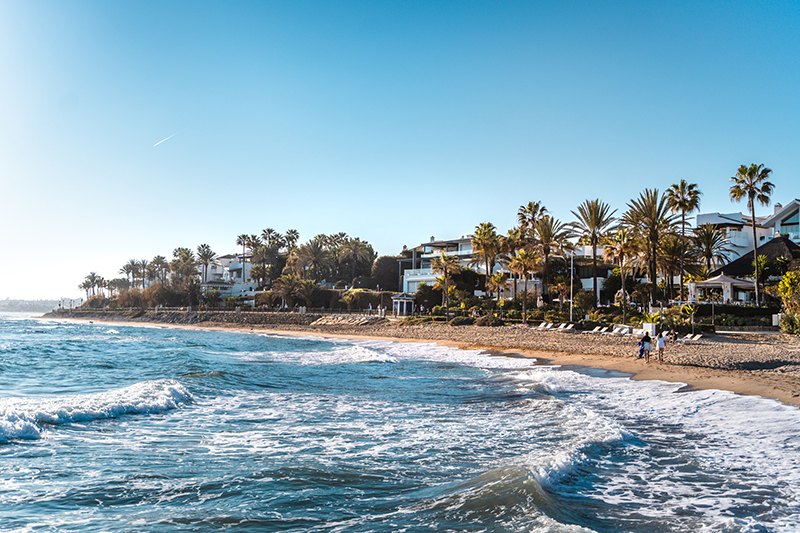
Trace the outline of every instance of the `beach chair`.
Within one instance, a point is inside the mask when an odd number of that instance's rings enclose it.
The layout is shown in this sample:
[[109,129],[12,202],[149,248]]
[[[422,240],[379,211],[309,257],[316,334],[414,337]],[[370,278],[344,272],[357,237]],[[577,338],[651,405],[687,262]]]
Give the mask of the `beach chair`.
[[564,332],[572,332],[574,327],[575,327],[575,324],[569,323],[571,324],[567,324],[566,327],[558,329],[557,331]]
[[623,328],[617,327],[612,330],[613,331],[607,332],[609,331],[602,333],[605,335],[619,335],[625,329]]
[[699,341],[703,336],[703,334],[696,334],[687,336],[692,338],[687,338],[683,341],[686,343],[693,343]]
[[597,333],[601,330],[601,326],[596,326],[593,330],[588,330],[580,332],[583,334],[588,334]]
[[676,339],[676,343],[684,343],[691,340],[693,337],[693,335],[692,334],[688,334],[684,336],[684,337]]
[[607,333],[610,328],[609,326],[605,326],[596,333],[603,334]]
[[555,324],[553,323],[547,323],[545,328],[543,329],[546,330],[551,330]]
[[538,330],[543,330],[547,329],[548,322],[544,321],[542,322],[541,322],[537,328],[534,329]]
[[567,325],[567,323],[562,323],[554,330],[556,331],[560,331],[564,330],[564,329]]

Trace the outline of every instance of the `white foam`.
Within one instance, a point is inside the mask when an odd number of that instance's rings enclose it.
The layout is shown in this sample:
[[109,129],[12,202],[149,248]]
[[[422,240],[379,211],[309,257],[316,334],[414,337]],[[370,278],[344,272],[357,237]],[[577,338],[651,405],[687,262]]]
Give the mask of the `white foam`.
[[98,393],[66,396],[54,396],[43,398],[22,398],[0,399],[0,442],[25,439],[29,440],[41,438],[45,426],[114,418],[129,414],[146,414],[157,413],[176,408],[192,401],[192,396],[186,388],[175,380],[158,380],[138,383],[130,386]]

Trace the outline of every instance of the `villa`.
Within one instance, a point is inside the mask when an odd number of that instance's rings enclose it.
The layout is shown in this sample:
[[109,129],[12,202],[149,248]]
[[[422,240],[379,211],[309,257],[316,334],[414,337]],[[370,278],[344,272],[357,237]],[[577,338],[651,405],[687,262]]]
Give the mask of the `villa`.
[[[255,294],[256,285],[249,275],[253,264],[248,261],[251,255],[233,254],[218,256],[208,266],[206,277],[201,286],[203,294],[213,290],[218,291],[220,297],[241,297],[252,298]],[[202,265],[198,268],[202,276]]]

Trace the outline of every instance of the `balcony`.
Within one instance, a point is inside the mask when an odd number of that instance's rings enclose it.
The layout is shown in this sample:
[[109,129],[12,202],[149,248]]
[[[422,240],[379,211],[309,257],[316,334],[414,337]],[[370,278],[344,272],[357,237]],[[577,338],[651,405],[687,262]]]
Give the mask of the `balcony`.
[[411,277],[428,277],[437,276],[434,273],[432,268],[422,268],[418,269],[406,269],[403,273],[404,278],[407,279]]

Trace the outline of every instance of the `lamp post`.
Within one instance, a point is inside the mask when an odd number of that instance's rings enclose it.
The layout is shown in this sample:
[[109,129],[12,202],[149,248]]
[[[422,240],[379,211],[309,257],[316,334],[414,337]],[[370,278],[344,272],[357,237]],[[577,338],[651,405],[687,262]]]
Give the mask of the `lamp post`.
[[573,321],[573,288],[574,266],[574,251],[570,251],[570,311],[570,320],[571,324]]

